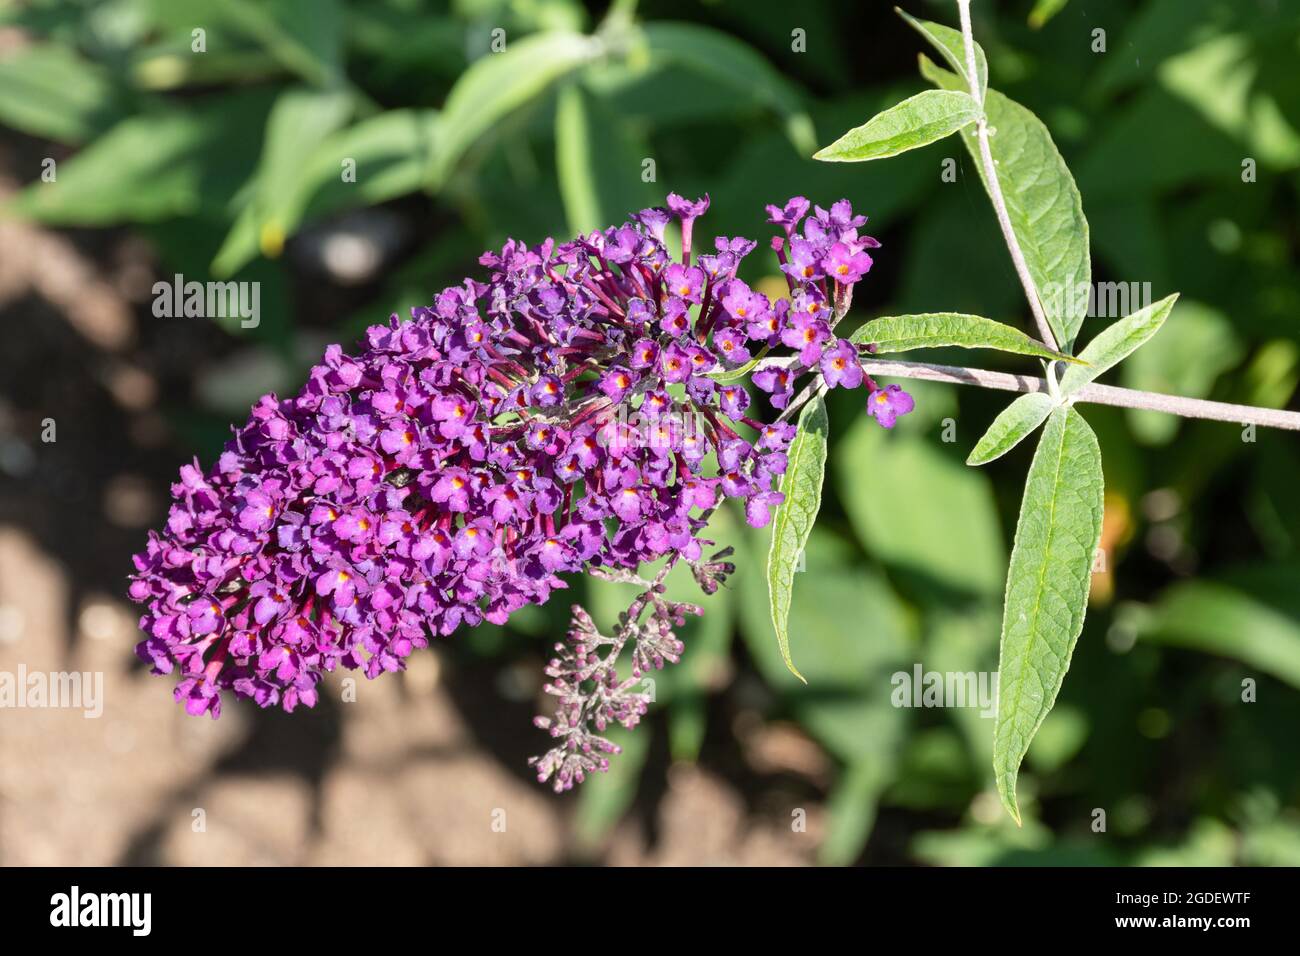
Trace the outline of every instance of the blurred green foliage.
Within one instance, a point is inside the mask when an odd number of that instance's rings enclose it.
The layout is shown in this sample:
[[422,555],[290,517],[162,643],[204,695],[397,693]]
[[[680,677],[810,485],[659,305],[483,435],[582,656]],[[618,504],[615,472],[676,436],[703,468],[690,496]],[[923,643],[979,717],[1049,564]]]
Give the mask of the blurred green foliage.
[[[314,324],[345,340],[392,311],[405,312],[473,269],[475,255],[512,235],[532,242],[613,221],[670,191],[713,195],[708,231],[764,237],[762,205],[802,193],[824,204],[847,195],[886,242],[850,320],[921,311],[969,311],[1026,327],[1020,293],[973,167],[955,139],[867,167],[813,163],[812,150],[925,85],[914,70],[922,42],[882,3],[785,3],[778,0],[589,4],[568,0],[40,0],[0,6],[0,26],[21,28],[25,40],[0,52],[0,124],[56,145],[57,181],[32,183],[3,212],[58,226],[131,226],[154,240],[164,273],[261,280],[266,319],[245,344],[286,354]],[[580,792],[579,834],[594,846],[634,803],[664,761],[746,750],[734,728],[750,717],[797,724],[834,765],[827,780],[778,768],[746,772],[793,799],[828,799],[821,855],[826,862],[1300,864],[1300,504],[1300,451],[1293,437],[1103,408],[1090,413],[1107,461],[1106,553],[1069,681],[1029,755],[1022,781],[1023,831],[1002,818],[990,779],[991,722],[974,709],[898,709],[889,702],[894,672],[993,670],[1008,544],[1029,452],[1024,447],[978,472],[962,459],[1005,400],[972,390],[917,384],[917,411],[889,435],[868,423],[856,397],[832,395],[828,493],[794,591],[791,646],[807,687],[784,668],[771,629],[762,570],[768,539],[723,512],[714,537],[737,546],[738,576],[687,629],[684,663],[656,676],[657,711],[610,773]],[[1300,367],[1300,5],[1282,0],[1012,0],[973,5],[995,85],[1042,116],[1081,185],[1098,282],[1151,283],[1152,299],[1182,291],[1175,317],[1122,373],[1124,385],[1271,406],[1292,402]],[[350,209],[391,207],[415,234],[354,311],[309,311],[287,250]],[[463,637],[458,653],[535,662],[565,625],[565,601]],[[606,622],[627,602],[616,585],[576,583]],[[951,3],[909,0],[909,13],[953,23]],[[1107,320],[1086,319],[1084,341]]]

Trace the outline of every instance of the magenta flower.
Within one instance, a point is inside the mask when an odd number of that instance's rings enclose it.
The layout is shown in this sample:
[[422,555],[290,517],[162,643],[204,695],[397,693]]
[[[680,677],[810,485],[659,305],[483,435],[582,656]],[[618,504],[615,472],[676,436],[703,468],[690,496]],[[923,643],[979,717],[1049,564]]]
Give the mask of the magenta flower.
[[830,248],[825,259],[824,267],[827,274],[838,283],[853,283],[859,281],[870,269],[873,263],[872,258],[864,252],[855,252],[852,247],[843,242],[836,242]]
[[768,222],[782,226],[786,233],[787,237],[793,234],[810,207],[809,201],[803,197],[793,197],[782,207],[769,205],[765,208],[769,214]]
[[825,381],[831,387],[842,387],[854,390],[862,384],[864,374],[860,364],[856,350],[851,343],[844,339],[838,339],[831,345],[827,346],[821,357],[819,366]]
[[898,416],[911,412],[914,407],[913,397],[896,384],[891,384],[885,388],[872,391],[867,400],[867,410],[883,428],[889,429],[893,427]]

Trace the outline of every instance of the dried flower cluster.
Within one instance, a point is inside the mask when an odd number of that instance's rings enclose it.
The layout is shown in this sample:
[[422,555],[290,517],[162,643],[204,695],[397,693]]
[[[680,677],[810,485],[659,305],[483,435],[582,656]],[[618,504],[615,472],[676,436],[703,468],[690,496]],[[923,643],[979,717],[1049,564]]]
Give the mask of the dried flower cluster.
[[[648,672],[678,661],[685,647],[674,632],[690,616],[704,613],[698,605],[669,601],[664,596],[666,578],[678,559],[673,555],[652,581],[627,572],[615,574],[596,572],[609,580],[638,584],[646,588],[620,617],[613,636],[602,635],[588,612],[576,604],[571,607],[572,619],[566,641],[555,644],[555,654],[544,671],[551,680],[543,689],[558,699],[554,717],[537,717],[534,723],[557,739],[557,744],[543,756],[530,759],[542,783],[554,778],[554,788],[558,793],[584,781],[591,772],[608,770],[608,755],[619,753],[619,747],[601,734],[615,722],[630,730],[638,724],[651,702],[650,694],[636,689]],[[725,559],[732,553],[728,547],[702,562],[690,562],[696,581],[706,593],[713,593],[736,568]],[[632,646],[630,676],[619,677],[619,660],[627,646]]]

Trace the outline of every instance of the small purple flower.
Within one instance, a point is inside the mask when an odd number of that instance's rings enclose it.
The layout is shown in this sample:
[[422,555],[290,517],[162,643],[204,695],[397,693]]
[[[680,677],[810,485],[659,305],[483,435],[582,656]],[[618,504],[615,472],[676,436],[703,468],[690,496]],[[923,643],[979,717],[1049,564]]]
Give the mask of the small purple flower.
[[824,276],[821,260],[821,251],[817,245],[797,236],[790,241],[788,262],[781,267],[785,273],[801,283],[814,281]]
[[867,400],[867,410],[883,428],[889,429],[893,427],[898,416],[911,412],[914,407],[914,399],[897,384],[891,384],[885,388],[872,391]]
[[600,376],[598,389],[613,402],[619,402],[635,384],[637,379],[636,374],[621,366],[615,365]]
[[706,193],[701,199],[690,201],[676,193],[669,193],[667,199],[667,205],[670,211],[682,221],[693,220],[705,214],[709,207],[711,201]]
[[872,258],[864,252],[856,252],[844,242],[836,242],[829,249],[824,260],[823,266],[827,274],[837,282],[845,284],[856,283],[869,271],[873,263]]
[[670,383],[678,383],[685,382],[692,372],[691,353],[675,342],[665,349],[661,357],[661,367],[664,380]]
[[670,193],[667,198],[667,204],[671,212],[679,218],[681,225],[682,247],[682,262],[689,264],[691,257],[692,238],[694,221],[707,212],[710,202],[709,197],[706,193],[702,198],[692,202],[675,193]]
[[670,294],[693,304],[700,304],[706,277],[703,271],[699,268],[675,263],[666,269],[664,275],[664,284]]
[[749,361],[751,357],[750,350],[744,345],[745,337],[735,329],[727,328],[721,328],[714,335],[714,345],[726,361],[734,365],[739,365]]
[[856,350],[851,343],[844,339],[838,339],[832,344],[827,346],[821,357],[819,366],[826,383],[831,387],[843,387],[847,389],[854,389],[861,385],[864,376]]
[[556,375],[542,375],[530,391],[530,396],[534,404],[542,408],[556,407],[562,401],[564,393],[564,386]]
[[749,406],[750,401],[749,396],[745,389],[738,385],[724,386],[720,391],[720,405],[722,413],[733,420],[738,420]]
[[768,491],[755,494],[749,497],[745,506],[746,521],[751,527],[760,528],[766,526],[771,520],[771,508],[780,505],[784,500],[784,495],[779,492]]
[[800,350],[800,360],[803,365],[810,367],[816,365],[821,354],[822,346],[831,336],[829,327],[825,321],[807,312],[800,312],[792,317],[789,324],[781,334],[781,341],[786,345]]
[[794,233],[803,217],[807,214],[810,204],[806,198],[800,196],[791,198],[783,207],[769,205],[765,208],[769,214],[768,222],[782,226],[788,236]]

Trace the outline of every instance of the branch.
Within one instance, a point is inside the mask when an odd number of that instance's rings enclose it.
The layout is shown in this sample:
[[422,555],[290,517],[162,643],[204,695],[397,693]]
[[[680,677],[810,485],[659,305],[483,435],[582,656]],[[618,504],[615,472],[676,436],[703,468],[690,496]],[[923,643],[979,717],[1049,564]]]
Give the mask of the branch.
[[977,122],[977,137],[981,159],[989,194],[1002,232],[1037,326],[1041,341],[1054,351],[1060,350],[1043,309],[1035,284],[1012,226],[989,142],[987,120],[984,114],[984,97],[979,85],[969,5],[970,0],[957,0],[959,11],[967,64],[966,72],[971,94],[982,111]]
[[[1155,411],[1187,417],[1300,431],[1300,412],[1288,411],[1182,397],[1091,383],[1084,386],[1069,397],[1073,401]],[[1047,381],[1038,377],[929,363],[872,359],[863,365],[871,374],[963,384],[1014,392],[1048,392]]]
[[[1091,383],[1084,386],[1070,396],[1070,401],[1156,411],[1185,417],[1300,431],[1300,412],[1204,400]],[[1040,377],[923,362],[878,359],[873,357],[863,363],[864,370],[872,375],[934,381],[968,385],[1013,392],[1050,392],[1046,380]],[[798,355],[763,359],[753,370],[787,367],[798,362]],[[787,418],[790,412],[811,397],[813,388],[811,384],[793,401],[781,418]]]

